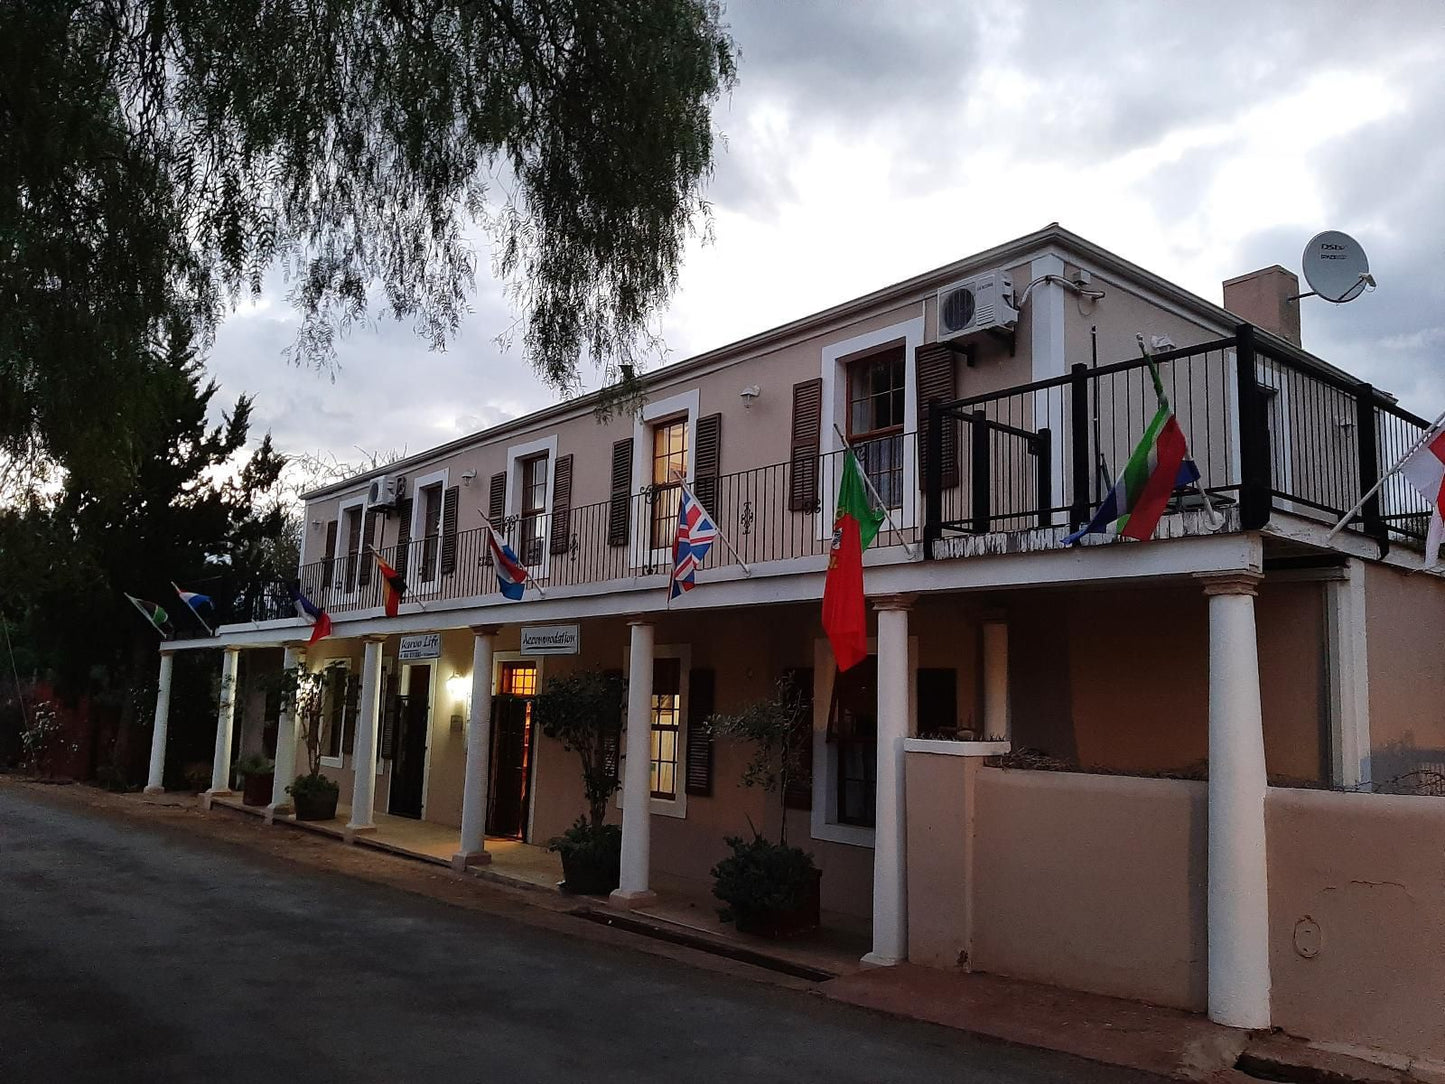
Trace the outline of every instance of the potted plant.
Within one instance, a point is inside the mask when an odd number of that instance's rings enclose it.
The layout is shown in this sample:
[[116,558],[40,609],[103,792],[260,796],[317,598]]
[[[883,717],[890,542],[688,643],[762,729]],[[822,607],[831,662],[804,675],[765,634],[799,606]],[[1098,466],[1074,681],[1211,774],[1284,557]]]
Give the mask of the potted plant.
[[624,697],[624,683],[620,673],[586,670],[550,679],[534,702],[534,719],[546,735],[561,742],[565,750],[576,753],[580,761],[587,812],[566,831],[549,842],[548,849],[560,855],[564,874],[563,891],[580,894],[604,894],[618,887],[620,873],[621,832],[618,826],[604,823],[609,799],[619,789],[615,755],[619,743]]
[[254,754],[243,759],[236,765],[236,772],[242,779],[243,804],[250,806],[263,806],[269,804],[273,792],[274,776],[274,762],[262,756]]
[[[754,828],[751,839],[730,836],[725,841],[733,853],[714,866],[714,895],[727,905],[719,911],[723,921],[732,921],[739,931],[776,938],[819,926],[821,874],[809,853],[786,844],[786,805],[782,805],[778,840],[775,844]],[[747,705],[734,714],[715,713],[706,723],[714,735],[751,743],[754,753],[742,773],[741,785],[784,795],[790,780],[802,767],[800,760],[808,752],[794,739],[800,728],[810,725],[806,700],[791,680],[780,679],[770,696]]]
[[291,711],[302,736],[306,753],[307,772],[297,777],[286,789],[292,797],[296,820],[322,821],[335,819],[340,786],[321,772],[321,713],[318,709],[322,675],[294,667],[283,672],[281,692],[281,711]]

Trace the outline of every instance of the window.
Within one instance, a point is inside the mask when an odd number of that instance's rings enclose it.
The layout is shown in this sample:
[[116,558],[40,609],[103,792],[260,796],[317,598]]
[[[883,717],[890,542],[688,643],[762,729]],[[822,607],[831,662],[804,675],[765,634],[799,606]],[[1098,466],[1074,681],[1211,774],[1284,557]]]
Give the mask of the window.
[[828,740],[836,745],[836,798],[835,818],[837,823],[872,828],[875,823],[877,742],[876,738],[877,672],[876,656],[870,656],[849,670],[836,676],[828,725]]
[[346,540],[345,591],[350,592],[356,590],[361,543],[361,536],[363,517],[363,510],[361,506],[355,506],[344,510],[344,531]]
[[670,547],[675,531],[682,480],[685,476],[687,461],[687,418],[683,417],[655,424],[652,431],[652,508],[650,546],[655,550]]
[[501,664],[498,686],[498,690],[500,694],[524,697],[532,697],[536,695],[538,677],[536,664],[531,662],[510,662]]
[[906,391],[906,364],[904,348],[899,347],[852,362],[848,367],[848,437],[858,456],[860,464],[887,507],[901,508],[904,491],[904,418]]
[[674,658],[656,658],[654,662],[653,689],[651,708],[651,794],[653,798],[672,800],[677,798],[677,773],[681,704],[681,660]]
[[543,454],[523,460],[520,465],[521,491],[521,560],[524,565],[534,566],[542,563],[546,534],[546,523],[545,518],[548,481],[548,456]]
[[423,488],[419,495],[422,504],[423,530],[422,557],[420,579],[424,582],[433,580],[436,576],[439,547],[443,497],[443,486],[438,483]]
[[330,665],[323,671],[321,705],[321,744],[323,757],[333,761],[339,766],[344,748],[344,738],[349,714],[347,709],[348,669],[345,665]]

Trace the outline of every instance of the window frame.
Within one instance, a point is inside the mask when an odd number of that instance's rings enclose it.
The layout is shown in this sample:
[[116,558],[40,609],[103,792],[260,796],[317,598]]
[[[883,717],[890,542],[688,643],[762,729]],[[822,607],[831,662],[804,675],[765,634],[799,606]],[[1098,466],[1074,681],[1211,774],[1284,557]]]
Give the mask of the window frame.
[[[545,581],[549,572],[551,558],[549,540],[555,492],[555,477],[558,441],[554,434],[543,438],[512,446],[507,449],[506,486],[504,513],[509,522],[515,517],[517,522],[516,549],[518,558],[535,578]],[[542,514],[535,518],[541,545],[540,560],[533,564],[527,563],[525,549],[522,543],[522,531],[524,472],[526,463],[546,455],[546,487]],[[508,534],[503,524],[497,524],[505,538]]]
[[[338,753],[334,757],[322,754],[319,761],[323,767],[344,769],[346,760],[344,735],[347,725],[356,726],[356,718],[348,718],[344,701],[346,684],[351,674],[351,660],[347,657],[323,660],[319,671],[322,675],[323,700],[321,713],[322,725],[326,727],[326,672],[334,669],[342,672],[341,693],[343,700],[341,712],[341,724],[337,742]],[[330,732],[329,727],[323,731],[322,738],[329,738]],[[358,699],[357,715],[361,707]]]
[[[691,485],[694,477],[700,397],[698,389],[694,388],[678,394],[646,403],[634,418],[632,480],[631,500],[637,500],[652,483],[652,450],[653,428],[655,423],[685,416],[687,425],[684,455],[684,482]],[[651,546],[651,508],[644,505],[648,515],[629,515],[629,555],[632,568],[668,572],[671,562],[671,538],[662,547]]]
[[339,502],[336,511],[335,521],[337,525],[337,549],[333,557],[331,591],[341,598],[350,599],[356,595],[359,588],[360,548],[353,566],[352,555],[347,549],[349,538],[346,530],[348,515],[354,510],[358,517],[360,528],[358,538],[363,541],[367,509],[366,495],[363,493]]
[[[681,779],[686,768],[684,759],[688,734],[688,716],[690,701],[690,673],[692,666],[692,653],[690,644],[654,644],[653,658],[674,658],[679,660],[679,726],[677,737],[679,783],[675,799],[649,798],[650,814],[686,819],[688,797]],[[626,742],[626,721],[619,735],[619,777],[625,779]],[[623,648],[623,674],[630,673],[631,649],[629,645]],[[620,786],[614,798],[616,808],[620,811],[623,807],[623,790]],[[649,710],[649,730],[651,714]]]
[[[410,535],[408,545],[414,547],[420,544],[420,548],[408,554],[407,568],[408,580],[418,587],[435,585],[441,579],[440,568],[441,519],[445,509],[445,496],[449,483],[449,469],[443,468],[417,477],[409,482],[411,505]],[[430,577],[423,576],[427,548],[425,532],[426,513],[425,502],[421,497],[424,491],[437,486],[438,494],[438,529],[434,539],[434,552]]]
[[[677,511],[683,481],[672,477],[659,481],[657,477],[659,460],[664,459],[670,462],[678,453],[669,451],[663,456],[657,455],[657,440],[662,433],[680,429],[682,442],[681,454],[684,475],[690,477],[690,452],[688,419],[684,414],[655,420],[649,424],[650,450],[650,495],[648,515],[648,544],[654,552],[662,551],[671,552],[672,534],[675,530]],[[673,494],[671,517],[673,524],[673,532],[668,532],[666,515],[659,520],[658,502],[664,493]]]
[[[854,394],[857,373],[865,367],[886,359],[890,368],[897,367],[900,383],[884,393],[891,398],[901,393],[906,414],[908,371],[906,348],[902,343],[897,342],[846,359],[844,381],[846,386],[845,429],[849,442],[859,455],[860,463],[879,495],[886,500],[896,494],[899,502],[887,504],[890,511],[900,510],[903,505],[904,464],[907,459],[905,428],[902,418],[897,422],[860,431],[854,425],[855,406],[859,401]],[[869,460],[875,448],[884,448],[884,441],[891,458],[892,449],[898,449],[898,468],[889,466],[885,472],[870,468]],[[869,390],[861,399],[875,405],[879,394]],[[884,473],[897,476],[881,486],[879,476]]]
[[[681,689],[682,685],[681,662],[673,656],[654,655],[654,683],[649,711],[650,749],[650,797],[654,800],[675,802],[679,791],[680,769],[685,770],[684,758],[680,755],[683,730]],[[653,748],[659,734],[669,732],[673,735],[671,763],[672,771],[672,789],[670,793],[660,792],[652,782],[653,777],[652,766],[667,762],[659,755],[660,746]],[[656,665],[659,661],[676,663],[678,667],[677,692],[673,694],[659,694],[656,685]],[[676,697],[676,704],[672,707],[673,719],[672,723],[659,723],[660,699],[666,696]]]

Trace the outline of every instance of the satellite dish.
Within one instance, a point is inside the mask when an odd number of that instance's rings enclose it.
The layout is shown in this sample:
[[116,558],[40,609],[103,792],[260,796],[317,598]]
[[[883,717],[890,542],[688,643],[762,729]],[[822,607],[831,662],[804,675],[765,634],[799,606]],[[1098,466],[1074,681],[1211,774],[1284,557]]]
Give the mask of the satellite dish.
[[1340,304],[1350,301],[1375,284],[1363,248],[1350,235],[1337,231],[1326,231],[1318,234],[1306,244],[1302,258],[1302,267],[1305,278],[1315,295],[1333,303]]

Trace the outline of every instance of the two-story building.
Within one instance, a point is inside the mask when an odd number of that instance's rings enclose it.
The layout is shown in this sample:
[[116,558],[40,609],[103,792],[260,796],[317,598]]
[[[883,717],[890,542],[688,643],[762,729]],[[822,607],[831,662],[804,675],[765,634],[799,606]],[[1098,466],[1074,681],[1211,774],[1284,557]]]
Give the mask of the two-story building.
[[[458,827],[457,863],[485,860],[485,835],[545,843],[584,810],[576,759],[533,729],[527,700],[552,676],[578,666],[623,670],[630,680],[622,763],[623,880],[614,902],[639,902],[660,882],[705,888],[726,836],[777,825],[761,794],[738,786],[747,751],[709,739],[699,722],[759,696],[788,673],[812,692],[811,775],[787,795],[789,830],[822,867],[823,907],[872,923],[872,961],[968,966],[1200,1010],[1227,1024],[1329,1030],[1338,1014],[1312,972],[1358,964],[1356,913],[1323,918],[1304,851],[1368,867],[1400,817],[1436,816],[1434,800],[1332,792],[1403,778],[1445,758],[1444,584],[1420,570],[1426,506],[1396,478],[1334,539],[1328,529],[1426,427],[1391,399],[1300,348],[1295,277],[1276,267],[1226,283],[1221,308],[1054,225],[1001,246],[647,375],[641,408],[598,421],[593,396],[562,403],[306,495],[301,589],[332,615],[335,633],[311,648],[281,589],[274,609],[163,651],[222,648],[230,676],[241,652],[267,650],[324,675],[324,758],[357,833],[380,811]],[[1152,542],[1060,539],[1096,509],[1156,408],[1138,337],[1149,344],[1202,478],[1176,495]],[[864,561],[874,655],[839,677],[819,620],[843,442],[852,445],[891,517]],[[666,588],[681,477],[732,543],[714,546],[694,590],[670,604]],[[488,556],[484,517],[499,526],[541,590],[505,600]],[[296,761],[295,720],[280,717],[274,809],[283,812]],[[399,615],[385,616],[372,546],[407,579]],[[234,694],[220,709],[215,788],[228,785]],[[1400,1047],[1394,1021],[1351,1025],[1359,1042]],[[165,711],[159,710],[152,784],[160,782]],[[1370,922],[1396,914],[1377,898]]]

